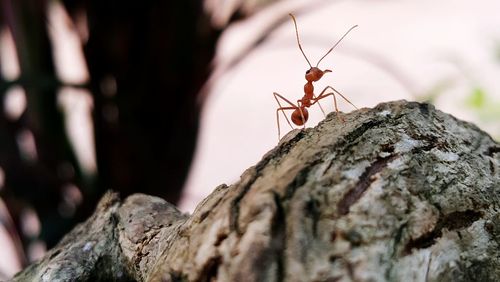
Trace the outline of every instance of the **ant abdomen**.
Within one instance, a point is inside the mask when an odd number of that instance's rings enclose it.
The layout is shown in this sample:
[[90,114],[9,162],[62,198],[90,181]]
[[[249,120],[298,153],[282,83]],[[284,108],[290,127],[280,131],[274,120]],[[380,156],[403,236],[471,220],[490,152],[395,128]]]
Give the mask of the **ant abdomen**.
[[299,109],[301,108],[298,108],[294,110],[291,116],[291,119],[294,124],[298,126],[304,125],[304,124],[308,119],[308,112],[306,108],[302,108],[302,110]]

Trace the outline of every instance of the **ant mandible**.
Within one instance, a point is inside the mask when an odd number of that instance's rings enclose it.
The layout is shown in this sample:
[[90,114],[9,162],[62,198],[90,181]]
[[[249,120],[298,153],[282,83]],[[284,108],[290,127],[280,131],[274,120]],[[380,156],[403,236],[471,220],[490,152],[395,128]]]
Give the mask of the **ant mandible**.
[[[309,116],[307,108],[317,103],[323,113],[326,114],[318,101],[329,96],[333,96],[336,113],[338,118],[344,121],[342,117],[340,117],[335,94],[339,95],[356,109],[358,108],[338,91],[331,86],[326,86],[317,97],[314,94],[314,88],[313,83],[321,79],[324,74],[332,71],[328,69],[322,70],[318,68],[319,64],[341,41],[350,31],[357,27],[357,25],[352,26],[328,51],[323,57],[321,57],[315,67],[312,66],[304,52],[300,43],[296,20],[293,14],[289,14],[293,21],[295,28],[298,46],[303,55],[310,67],[310,69],[306,71],[305,78],[307,82],[304,86],[304,95],[301,99],[297,100],[297,104],[294,104],[281,95],[275,92],[273,94],[279,106],[276,112],[278,131],[278,140],[280,136],[279,111],[281,111],[290,127],[293,128],[288,118],[285,113],[285,110],[293,110],[291,117],[293,123],[298,126],[305,126]],[[278,98],[279,98],[290,105],[286,107],[282,106]],[[329,88],[334,92],[325,93]]]

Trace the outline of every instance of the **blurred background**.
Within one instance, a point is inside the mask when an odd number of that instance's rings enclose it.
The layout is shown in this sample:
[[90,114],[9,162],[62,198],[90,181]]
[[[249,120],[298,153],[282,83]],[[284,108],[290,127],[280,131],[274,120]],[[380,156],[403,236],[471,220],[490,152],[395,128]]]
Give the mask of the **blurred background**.
[[[162,197],[188,213],[219,184],[235,182],[244,170],[255,163],[278,143],[275,91],[295,102],[303,95],[304,75],[309,66],[298,49],[293,24],[288,15],[290,11],[296,15],[302,45],[311,63],[315,64],[350,26],[359,24],[320,65],[321,69],[333,69],[316,84],[317,91],[331,84],[358,107],[371,107],[381,102],[402,99],[431,102],[439,109],[476,124],[499,141],[500,135],[500,33],[500,2],[492,0],[395,1],[271,0],[148,1],[144,3],[123,1],[71,0],[0,0],[0,280],[10,277],[20,269],[41,256],[77,223],[87,218],[104,192],[110,188],[121,193],[122,197],[139,192]],[[313,126],[323,118],[321,111],[313,106],[307,126]],[[328,98],[321,101],[327,113],[333,110],[333,102]],[[340,111],[349,112],[353,107],[339,100]],[[282,136],[291,129],[281,120]]]

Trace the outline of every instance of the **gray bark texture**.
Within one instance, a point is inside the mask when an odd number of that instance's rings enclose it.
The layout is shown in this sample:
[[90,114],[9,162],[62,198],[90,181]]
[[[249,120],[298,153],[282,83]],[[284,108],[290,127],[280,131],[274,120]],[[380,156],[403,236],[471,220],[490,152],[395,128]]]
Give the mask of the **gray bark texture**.
[[41,260],[16,275],[13,281],[500,281],[500,144],[475,126],[438,111],[431,105],[413,102],[395,101],[343,115],[345,123],[332,114],[314,128],[292,131],[256,165],[246,170],[239,181],[229,186],[221,185],[199,205],[192,215],[182,214],[172,205],[158,198],[140,194],[133,195],[122,201],[113,193],[108,193],[101,201],[94,215],[71,232]]

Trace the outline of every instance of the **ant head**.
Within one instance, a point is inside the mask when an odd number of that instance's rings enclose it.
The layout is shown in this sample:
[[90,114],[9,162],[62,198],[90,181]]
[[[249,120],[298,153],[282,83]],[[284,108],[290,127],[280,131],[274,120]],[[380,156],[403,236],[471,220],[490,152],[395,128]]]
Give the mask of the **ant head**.
[[306,71],[305,77],[308,82],[313,82],[317,81],[326,73],[330,72],[332,71],[327,69],[323,71],[321,70],[317,67],[311,67],[310,69]]
[[300,42],[297,25],[296,20],[293,14],[289,13],[291,14],[289,14],[293,21],[295,27],[297,43],[300,50],[307,62],[310,67],[310,68],[306,73],[306,80],[310,82],[317,81],[327,72],[331,72],[331,70],[329,70],[321,71],[318,67],[320,62],[334,49],[351,30],[357,27],[357,25],[351,27],[333,46],[328,50],[324,56],[320,58],[315,67],[313,67],[304,52],[300,43]]

